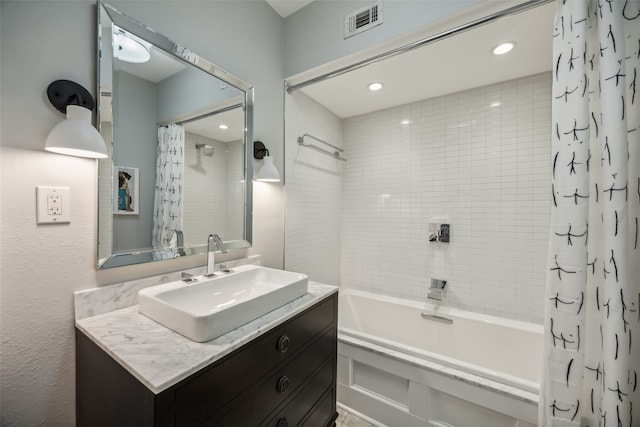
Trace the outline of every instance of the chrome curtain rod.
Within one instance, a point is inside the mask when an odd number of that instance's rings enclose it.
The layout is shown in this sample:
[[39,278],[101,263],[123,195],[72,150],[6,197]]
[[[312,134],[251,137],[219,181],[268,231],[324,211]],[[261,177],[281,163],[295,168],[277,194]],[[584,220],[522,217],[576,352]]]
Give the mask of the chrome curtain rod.
[[225,112],[230,111],[236,108],[243,107],[243,106],[242,102],[238,104],[230,105],[230,106],[214,111],[209,112],[195,117],[176,122],[176,124],[181,125],[208,117]]
[[452,36],[510,15],[528,10],[537,6],[552,2],[554,0],[530,0],[526,2],[472,21],[442,32],[374,56],[369,58],[302,82],[297,84],[292,85],[286,84],[286,91],[289,93],[315,83],[329,79],[397,55]]
[[[327,142],[310,134],[305,133],[297,139],[298,144],[304,147],[312,148],[330,155],[336,159],[342,161],[348,161],[344,158],[340,154],[345,151],[341,148]],[[311,144],[303,142],[305,137],[308,137],[335,149],[336,150],[332,152],[321,147]]]
[[159,123],[158,122],[158,126],[166,126],[170,124],[184,125],[184,124],[206,118],[207,117],[226,112],[244,106],[242,103],[238,103],[214,111],[210,111],[203,114],[181,120],[175,121],[167,121]]

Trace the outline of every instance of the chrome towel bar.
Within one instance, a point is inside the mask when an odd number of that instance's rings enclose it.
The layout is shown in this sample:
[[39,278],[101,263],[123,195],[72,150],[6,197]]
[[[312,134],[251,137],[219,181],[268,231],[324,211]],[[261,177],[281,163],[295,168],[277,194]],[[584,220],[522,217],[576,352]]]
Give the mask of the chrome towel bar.
[[[345,151],[341,148],[327,142],[321,139],[307,133],[297,138],[298,144],[304,147],[312,148],[330,155],[336,159],[342,161],[348,161],[344,158],[340,154]],[[304,142],[305,137],[313,139],[334,149],[335,151],[332,152],[316,145]]]

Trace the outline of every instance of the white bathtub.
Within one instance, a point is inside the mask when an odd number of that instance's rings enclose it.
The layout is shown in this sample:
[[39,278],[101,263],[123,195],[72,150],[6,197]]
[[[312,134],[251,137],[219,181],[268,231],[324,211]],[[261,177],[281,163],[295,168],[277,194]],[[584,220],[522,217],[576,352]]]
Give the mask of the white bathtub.
[[[339,299],[338,388],[338,404],[376,425],[395,427],[425,426],[446,427],[523,427],[537,424],[537,411],[540,365],[543,343],[543,326],[442,307],[436,311],[432,305],[347,289],[341,291]],[[421,313],[434,314],[452,320],[451,324],[424,319]]]

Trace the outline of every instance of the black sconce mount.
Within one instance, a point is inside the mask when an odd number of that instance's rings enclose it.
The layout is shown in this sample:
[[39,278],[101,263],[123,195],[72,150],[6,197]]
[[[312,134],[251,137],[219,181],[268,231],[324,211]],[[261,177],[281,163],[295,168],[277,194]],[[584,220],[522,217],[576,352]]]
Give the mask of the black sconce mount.
[[88,109],[91,111],[94,109],[95,103],[91,94],[81,85],[72,81],[66,80],[58,80],[51,83],[47,89],[47,95],[50,102],[56,109],[66,115],[66,107],[69,105],[77,105]]
[[264,155],[269,156],[269,151],[261,141],[255,141],[254,144],[254,158],[260,160],[264,158],[266,156]]

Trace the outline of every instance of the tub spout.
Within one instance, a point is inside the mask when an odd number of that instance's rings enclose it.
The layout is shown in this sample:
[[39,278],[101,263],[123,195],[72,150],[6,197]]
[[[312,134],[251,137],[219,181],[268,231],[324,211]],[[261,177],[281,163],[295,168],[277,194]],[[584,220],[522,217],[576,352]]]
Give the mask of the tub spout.
[[430,320],[442,323],[448,324],[452,324],[453,320],[449,318],[433,314],[431,314],[423,312],[422,314],[421,312],[421,316],[423,319]]

